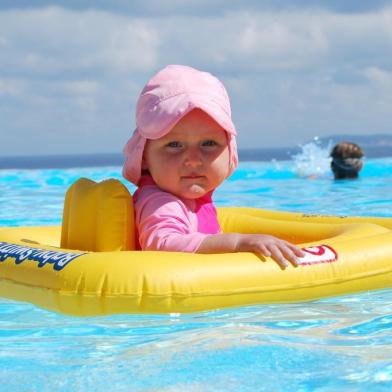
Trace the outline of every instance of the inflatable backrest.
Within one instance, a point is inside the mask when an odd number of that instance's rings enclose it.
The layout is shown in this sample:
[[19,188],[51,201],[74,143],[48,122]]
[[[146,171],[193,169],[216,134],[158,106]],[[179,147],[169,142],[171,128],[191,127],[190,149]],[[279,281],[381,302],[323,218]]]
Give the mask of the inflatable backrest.
[[134,211],[132,197],[126,187],[119,180],[111,179],[98,183],[85,178],[80,178],[67,190],[64,206],[61,239],[61,248],[91,251],[118,251],[135,249]]

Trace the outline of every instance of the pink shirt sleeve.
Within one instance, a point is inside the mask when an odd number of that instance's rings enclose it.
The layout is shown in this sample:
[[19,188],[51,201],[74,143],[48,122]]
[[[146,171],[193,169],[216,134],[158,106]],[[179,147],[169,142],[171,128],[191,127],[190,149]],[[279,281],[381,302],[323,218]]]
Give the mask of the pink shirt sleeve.
[[155,186],[145,186],[135,199],[136,222],[136,226],[139,237],[139,243],[142,250],[154,250],[188,252],[196,252],[201,243],[208,234],[201,233],[197,231],[197,217],[183,201],[172,194],[164,192]]

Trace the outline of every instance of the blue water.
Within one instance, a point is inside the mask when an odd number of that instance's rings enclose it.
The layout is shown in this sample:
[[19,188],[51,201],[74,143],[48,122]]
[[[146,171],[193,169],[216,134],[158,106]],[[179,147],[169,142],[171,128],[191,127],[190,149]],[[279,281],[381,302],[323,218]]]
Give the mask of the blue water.
[[[0,390],[9,391],[157,391],[327,391],[389,391],[392,387],[392,289],[305,303],[282,305],[265,305],[219,310],[188,315],[121,315],[91,318],[76,318],[45,311],[29,304],[0,299]],[[244,163],[216,193],[217,205],[239,205],[314,213],[392,216],[392,159],[368,160],[359,180],[333,182],[323,156],[309,161],[307,168],[299,161]],[[61,170],[0,170],[0,226],[60,224],[65,190],[78,177],[85,176],[98,181],[109,177],[120,178],[120,167],[105,167]]]

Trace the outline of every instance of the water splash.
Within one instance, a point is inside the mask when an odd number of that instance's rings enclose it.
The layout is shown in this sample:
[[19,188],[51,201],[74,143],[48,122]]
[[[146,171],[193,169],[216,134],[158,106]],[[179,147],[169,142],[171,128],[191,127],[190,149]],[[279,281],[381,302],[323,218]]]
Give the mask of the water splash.
[[321,177],[324,178],[329,177],[331,172],[330,167],[331,158],[329,156],[332,145],[331,140],[326,147],[323,147],[318,137],[315,137],[312,142],[298,146],[301,148],[301,152],[292,156],[292,158],[294,165],[294,171],[298,176],[303,177],[317,178]]

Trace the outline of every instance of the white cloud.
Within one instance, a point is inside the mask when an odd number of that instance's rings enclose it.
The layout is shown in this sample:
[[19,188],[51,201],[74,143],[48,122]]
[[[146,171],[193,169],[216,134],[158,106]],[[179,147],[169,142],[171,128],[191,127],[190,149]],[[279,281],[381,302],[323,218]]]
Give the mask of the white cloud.
[[305,10],[273,12],[229,12],[206,18],[179,15],[162,18],[138,18],[101,11],[89,11],[77,12],[54,7],[44,9],[9,11],[0,12],[0,44],[4,55],[0,62],[5,67],[11,67],[22,72],[45,73],[52,72],[57,75],[62,72],[90,70],[113,73],[152,72],[163,63],[176,61],[196,63],[214,67],[222,67],[223,72],[239,69],[253,71],[285,69],[303,70],[316,66],[328,65],[331,60],[347,61],[376,52],[381,55],[381,44],[385,49],[392,49],[392,8],[385,8],[377,12],[362,14],[336,14],[320,10],[310,12]]
[[[139,3],[139,16],[92,10],[77,11],[56,7],[0,11],[0,131],[8,130],[6,137],[11,141],[17,137],[25,143],[24,152],[29,152],[38,139],[30,135],[38,135],[55,143],[52,151],[65,152],[77,148],[88,151],[119,151],[133,128],[134,105],[142,86],[153,73],[168,63],[184,63],[212,72],[224,81],[231,95],[234,118],[240,131],[240,147],[264,147],[303,142],[310,138],[349,130],[360,133],[371,131],[390,132],[392,85],[392,7],[367,12],[343,14],[319,9],[296,8],[264,11],[257,7],[239,7],[237,12],[223,9],[204,16],[199,7],[195,17],[184,12],[149,16]],[[85,144],[74,141],[86,140]]]
[[264,71],[280,69],[305,69],[317,63],[322,63],[324,54],[328,52],[329,45],[325,32],[319,28],[317,19],[311,24],[305,22],[307,15],[259,13],[250,14],[245,12],[239,13],[229,13],[221,16],[208,18],[190,17],[186,19],[172,18],[159,22],[159,28],[162,38],[162,48],[160,52],[160,59],[169,62],[174,58],[193,64],[208,68],[221,69],[223,73],[227,72],[250,71]]
[[378,67],[367,67],[363,72],[366,77],[373,83],[385,88],[391,88],[392,86],[392,71],[390,72],[384,70]]
[[238,72],[263,72],[288,71],[303,72],[340,67],[358,62],[360,66],[371,63],[373,57],[377,56],[376,61],[389,61],[387,53],[392,49],[391,28],[392,8],[385,8],[379,11],[363,14],[337,14],[321,10],[311,12],[304,10],[295,11],[265,12],[256,11],[229,12],[216,16],[206,18],[198,17],[190,17],[184,18],[180,16],[151,21],[161,39],[159,50],[160,63],[177,62],[186,62],[209,69],[219,70],[223,73]]
[[96,81],[86,81],[82,80],[80,81],[74,81],[66,83],[64,83],[59,87],[66,93],[68,93],[72,95],[96,95],[99,89],[99,83]]
[[23,92],[24,88],[24,83],[16,80],[8,79],[0,79],[0,97],[3,96],[10,96],[12,97],[20,95]]
[[123,72],[142,71],[156,66],[156,56],[159,39],[153,28],[149,26],[149,21],[123,17],[118,15],[100,11],[91,11],[77,12],[54,7],[43,9],[10,11],[0,12],[0,40],[3,54],[0,64],[2,68],[12,67],[16,72],[23,73],[43,74],[50,73],[58,75],[64,72],[88,70],[111,72]]
[[302,18],[298,18],[289,14],[276,16],[271,14],[244,17],[243,30],[239,35],[239,49],[246,57],[257,58],[260,69],[272,68],[288,69],[294,67],[299,67],[306,66],[306,63],[313,63],[315,58],[319,63],[329,48],[328,41],[324,31],[320,27],[317,22],[303,23]]

